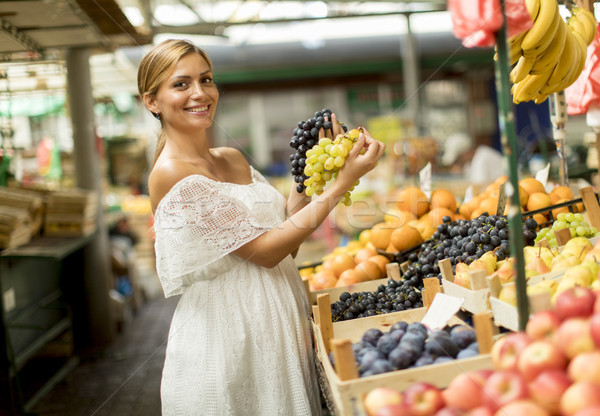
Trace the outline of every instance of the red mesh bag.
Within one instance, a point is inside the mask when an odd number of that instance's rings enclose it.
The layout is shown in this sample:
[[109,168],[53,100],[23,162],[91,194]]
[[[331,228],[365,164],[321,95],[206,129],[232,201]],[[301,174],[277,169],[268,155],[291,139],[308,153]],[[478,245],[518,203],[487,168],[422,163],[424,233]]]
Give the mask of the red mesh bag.
[[[475,2],[471,0],[448,0],[448,10],[450,11],[453,24],[453,34],[460,39],[465,47],[490,47],[496,45],[496,33],[501,27],[503,22],[500,5],[500,0],[479,0]],[[533,23],[523,0],[505,0],[505,14],[507,18],[508,36],[511,37],[531,28]]]
[[594,39],[587,49],[587,54],[585,66],[578,78],[572,85],[565,89],[565,96],[567,104],[567,113],[570,115],[578,115],[587,113],[591,105],[600,106],[600,32],[597,24],[596,29],[596,35]]

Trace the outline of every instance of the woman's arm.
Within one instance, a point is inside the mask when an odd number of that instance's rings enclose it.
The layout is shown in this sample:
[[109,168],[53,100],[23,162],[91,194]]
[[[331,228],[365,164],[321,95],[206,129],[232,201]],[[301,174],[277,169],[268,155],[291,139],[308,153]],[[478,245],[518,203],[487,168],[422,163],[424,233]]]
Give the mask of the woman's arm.
[[[374,168],[378,160],[382,156],[385,147],[383,143],[374,140],[365,129],[349,153],[344,166],[339,172],[335,181],[319,196],[313,197],[312,201],[300,209],[284,222],[277,227],[270,230],[236,250],[235,254],[251,262],[267,267],[274,267],[288,255],[296,250],[307,237],[318,228],[344,196],[345,192],[351,188],[355,181]],[[360,150],[366,149],[365,153],[361,155]]]

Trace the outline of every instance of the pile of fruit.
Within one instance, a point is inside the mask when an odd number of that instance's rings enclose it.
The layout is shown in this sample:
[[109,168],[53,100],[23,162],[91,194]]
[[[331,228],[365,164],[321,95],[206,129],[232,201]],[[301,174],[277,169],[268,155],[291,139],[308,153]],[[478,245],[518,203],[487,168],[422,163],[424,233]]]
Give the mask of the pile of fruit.
[[567,228],[569,229],[572,237],[580,236],[578,237],[592,238],[600,235],[598,231],[595,227],[591,227],[584,219],[583,215],[579,213],[563,212],[556,215],[555,219],[550,227],[545,227],[539,230],[535,240],[537,245],[541,239],[545,239],[551,247],[557,248],[557,243],[555,235],[555,231]]
[[[474,330],[466,325],[447,326],[443,329],[430,332],[421,322],[412,322],[398,321],[392,325],[386,333],[377,328],[372,328],[364,332],[360,341],[352,345],[356,364],[360,378],[413,367],[417,367],[470,357],[478,355],[478,346]],[[334,367],[333,355],[331,352],[330,359]]]
[[512,91],[514,104],[526,101],[534,101],[538,104],[546,100],[550,94],[563,90],[572,84],[579,76],[584,68],[587,55],[587,47],[594,39],[596,32],[596,21],[592,13],[583,8],[573,6],[570,11],[571,15],[565,23],[559,13],[558,1],[554,0],[529,0],[525,2],[529,13],[534,23],[530,29],[510,39],[510,58],[511,64],[515,64],[510,74],[510,79],[513,84]]
[[536,313],[528,321],[525,331],[510,333],[499,338],[493,345],[490,356],[493,368],[468,372],[460,371],[444,389],[424,382],[413,383],[402,392],[386,387],[378,387],[372,390],[364,397],[363,404],[368,416],[390,416],[394,415],[423,416],[578,416],[600,416],[600,293],[587,288],[576,287],[562,293],[557,299],[554,309]]

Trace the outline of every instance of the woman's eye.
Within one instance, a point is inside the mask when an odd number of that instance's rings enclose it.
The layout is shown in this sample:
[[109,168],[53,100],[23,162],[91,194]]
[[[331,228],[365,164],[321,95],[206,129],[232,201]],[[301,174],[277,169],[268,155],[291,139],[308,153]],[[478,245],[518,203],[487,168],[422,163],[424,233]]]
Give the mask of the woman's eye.
[[208,84],[212,83],[213,79],[209,77],[202,79],[202,83]]
[[186,82],[182,81],[175,83],[174,86],[176,88],[182,88],[186,86],[187,84]]

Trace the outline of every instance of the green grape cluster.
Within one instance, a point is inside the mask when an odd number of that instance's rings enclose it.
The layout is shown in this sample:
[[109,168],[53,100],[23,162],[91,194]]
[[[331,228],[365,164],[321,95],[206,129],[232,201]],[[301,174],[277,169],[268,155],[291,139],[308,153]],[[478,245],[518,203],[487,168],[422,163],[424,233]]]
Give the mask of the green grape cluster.
[[556,219],[553,223],[551,227],[545,227],[538,231],[535,241],[536,245],[544,237],[552,248],[556,248],[557,244],[554,231],[566,228],[570,230],[572,237],[582,237],[591,238],[600,235],[598,231],[595,227],[591,227],[584,219],[583,215],[579,213],[572,213],[562,213],[558,214]]
[[[327,138],[321,138],[313,147],[306,151],[306,160],[303,172],[306,178],[303,183],[306,188],[304,192],[307,196],[318,195],[322,193],[326,183],[336,177],[339,169],[343,167],[348,154],[357,140],[360,133],[360,129],[353,129],[348,132],[343,134],[338,134],[334,140]],[[351,192],[359,183],[358,179],[344,196],[341,202],[347,206],[351,204]]]

